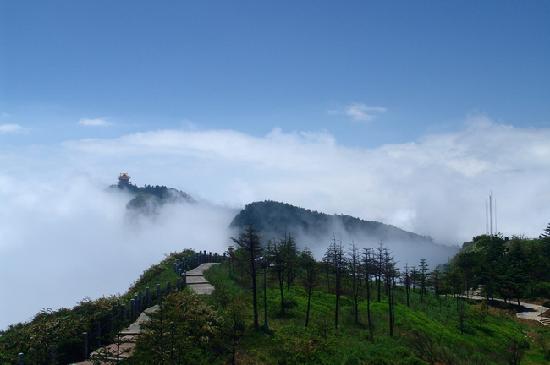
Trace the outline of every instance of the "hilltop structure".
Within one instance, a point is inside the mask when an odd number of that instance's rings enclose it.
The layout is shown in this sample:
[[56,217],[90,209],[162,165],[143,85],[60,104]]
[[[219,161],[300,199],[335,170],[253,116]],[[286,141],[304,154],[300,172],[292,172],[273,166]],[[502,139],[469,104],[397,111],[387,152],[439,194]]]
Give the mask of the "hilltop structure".
[[119,174],[118,181],[118,187],[120,188],[129,187],[130,185],[130,177],[128,173],[126,172],[122,172]]

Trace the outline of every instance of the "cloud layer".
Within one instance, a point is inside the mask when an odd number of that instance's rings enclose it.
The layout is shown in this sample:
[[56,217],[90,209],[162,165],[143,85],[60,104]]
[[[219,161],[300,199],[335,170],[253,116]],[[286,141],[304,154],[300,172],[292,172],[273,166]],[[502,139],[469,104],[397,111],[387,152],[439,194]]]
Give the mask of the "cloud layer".
[[264,136],[258,137],[230,130],[163,130],[125,135],[114,139],[95,139],[68,141],[60,145],[0,148],[0,260],[0,278],[11,278],[2,282],[2,288],[14,294],[12,302],[1,301],[0,310],[6,319],[0,325],[27,318],[42,306],[69,305],[86,295],[94,296],[122,291],[148,266],[170,251],[187,247],[220,249],[228,244],[227,225],[234,210],[205,204],[197,215],[179,206],[162,211],[162,219],[141,222],[136,228],[124,220],[124,197],[105,194],[103,187],[114,182],[120,171],[128,171],[137,184],[162,184],[182,189],[199,198],[206,198],[220,205],[237,208],[250,201],[272,199],[326,212],[349,214],[372,220],[378,220],[433,237],[441,243],[458,244],[485,230],[485,198],[491,189],[498,200],[499,230],[507,234],[537,236],[550,220],[550,129],[524,129],[495,123],[482,117],[469,120],[463,129],[452,133],[428,135],[419,140],[404,144],[383,145],[377,148],[352,148],[341,145],[328,133],[304,132],[287,133],[276,129]]

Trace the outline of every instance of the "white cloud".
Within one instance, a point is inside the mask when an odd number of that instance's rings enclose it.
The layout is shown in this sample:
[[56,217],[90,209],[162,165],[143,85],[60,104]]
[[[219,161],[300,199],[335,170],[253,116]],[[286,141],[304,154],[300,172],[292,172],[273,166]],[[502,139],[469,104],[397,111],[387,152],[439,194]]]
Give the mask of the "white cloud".
[[18,124],[11,123],[8,123],[4,124],[0,124],[0,134],[4,134],[19,133],[23,131],[24,129],[23,127]]
[[109,122],[104,118],[83,118],[79,120],[78,124],[82,126],[91,127],[102,127],[109,126],[112,124]]
[[287,201],[318,210],[346,213],[369,219],[377,219],[432,236],[442,242],[459,243],[484,229],[483,199],[491,189],[501,200],[499,212],[503,233],[536,235],[550,218],[550,206],[542,202],[550,200],[550,192],[546,187],[550,174],[550,129],[525,129],[494,123],[485,117],[482,123],[468,121],[464,130],[453,133],[428,135],[418,141],[402,144],[383,145],[377,148],[349,148],[340,144],[328,133],[285,133],[277,129],[261,138],[230,130],[165,130],[126,135],[120,138],[71,141],[64,145],[81,170],[88,162],[86,170],[98,178],[115,175],[118,170],[129,170],[143,183],[174,184],[211,199],[236,205],[245,203],[249,200],[273,199]]
[[[129,171],[134,183],[172,186],[223,205],[237,207],[254,200],[274,199],[325,212],[349,214],[369,220],[378,220],[433,237],[440,242],[456,245],[485,230],[484,200],[491,189],[498,200],[498,229],[507,235],[518,234],[537,236],[550,220],[550,128],[530,129],[497,124],[485,117],[481,121],[469,122],[458,132],[428,135],[410,143],[385,145],[375,148],[352,148],[341,145],[329,132],[286,133],[278,129],[260,138],[231,130],[164,130],[130,134],[112,139],[93,139],[69,141],[57,146],[0,146],[0,261],[0,277],[17,277],[24,281],[8,283],[7,291],[31,296],[43,287],[41,306],[67,305],[83,296],[122,291],[145,267],[159,259],[162,253],[187,247],[222,248],[228,243],[225,228],[231,216],[230,211],[205,205],[201,214],[185,210],[166,210],[158,226],[146,221],[134,230],[124,219],[124,202],[106,196],[101,187],[116,181],[119,171]],[[0,303],[0,311],[8,321],[22,319],[39,308],[21,308],[13,303],[33,303],[13,296]],[[33,229],[28,229],[28,222],[33,222]],[[67,290],[60,297],[61,287]],[[43,273],[37,279],[35,271]]]
[[388,108],[377,106],[369,106],[363,103],[351,103],[344,108],[344,114],[350,118],[355,121],[364,122],[369,122],[373,120],[381,114],[386,112]]

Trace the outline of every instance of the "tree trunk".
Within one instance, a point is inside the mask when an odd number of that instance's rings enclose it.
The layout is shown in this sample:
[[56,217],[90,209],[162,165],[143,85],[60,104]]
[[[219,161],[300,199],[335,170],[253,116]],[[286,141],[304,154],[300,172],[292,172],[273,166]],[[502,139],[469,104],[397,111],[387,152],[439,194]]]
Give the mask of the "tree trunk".
[[268,317],[267,298],[267,264],[264,268],[264,276],[263,280],[264,292],[264,329],[267,330],[269,329],[268,322]]
[[251,271],[252,283],[253,301],[254,321],[254,325],[255,329],[259,329],[258,315],[257,300],[257,284],[256,269],[255,260],[253,255],[251,251]]
[[367,288],[367,317],[368,321],[369,337],[372,342],[373,340],[373,329],[371,315],[371,310],[370,306],[371,302],[371,285],[370,280],[367,275],[367,284],[366,282]]
[[336,294],[335,313],[335,328],[338,329],[339,319],[339,315],[340,287],[340,277],[339,268],[337,268],[336,273],[336,286],[335,284],[336,290]]
[[359,320],[358,319],[358,297],[357,282],[355,269],[354,267],[353,280],[353,289],[354,309],[354,320],[355,324],[358,324]]
[[391,280],[386,280],[388,281],[387,285],[388,289],[388,302],[389,318],[388,316],[389,322],[389,333],[390,337],[393,337],[393,297],[392,293]]
[[310,307],[311,301],[312,287],[309,287],[308,290],[308,298],[306,314],[305,327],[308,327],[310,314]]
[[278,272],[278,277],[280,293],[281,315],[282,313],[284,316],[285,311],[284,304],[284,283],[283,274],[280,272]]
[[378,273],[376,277],[377,289],[377,301],[380,302],[381,300],[381,277]]

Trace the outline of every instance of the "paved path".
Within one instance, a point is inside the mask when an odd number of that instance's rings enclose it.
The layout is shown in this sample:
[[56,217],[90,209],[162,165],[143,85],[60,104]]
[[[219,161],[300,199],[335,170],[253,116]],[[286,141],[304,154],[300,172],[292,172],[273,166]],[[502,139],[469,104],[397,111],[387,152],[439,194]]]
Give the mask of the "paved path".
[[187,272],[186,275],[186,283],[196,294],[205,295],[210,295],[214,291],[214,287],[205,279],[203,275],[205,271],[212,267],[216,263],[206,263],[200,265],[196,268]]
[[[89,360],[73,364],[74,365],[112,364],[116,364],[121,360],[127,359],[133,354],[137,337],[142,333],[141,325],[150,320],[149,314],[153,313],[159,310],[159,305],[148,308],[140,314],[136,321],[120,332],[116,343],[103,347],[91,353]],[[212,267],[215,263],[200,264],[197,268],[186,272],[186,284],[196,293],[202,295],[209,295],[214,291],[214,287],[205,279],[203,275],[205,271]]]
[[[546,318],[541,316],[543,313],[549,309],[541,305],[531,303],[521,302],[520,300],[520,305],[525,308],[529,309],[528,311],[520,312],[516,313],[516,317],[521,319],[534,320],[539,322],[545,326],[550,326],[550,318]],[[475,295],[470,295],[467,299],[482,300],[486,300],[486,298],[481,296]],[[492,299],[496,301],[504,302],[504,300],[499,298]]]

